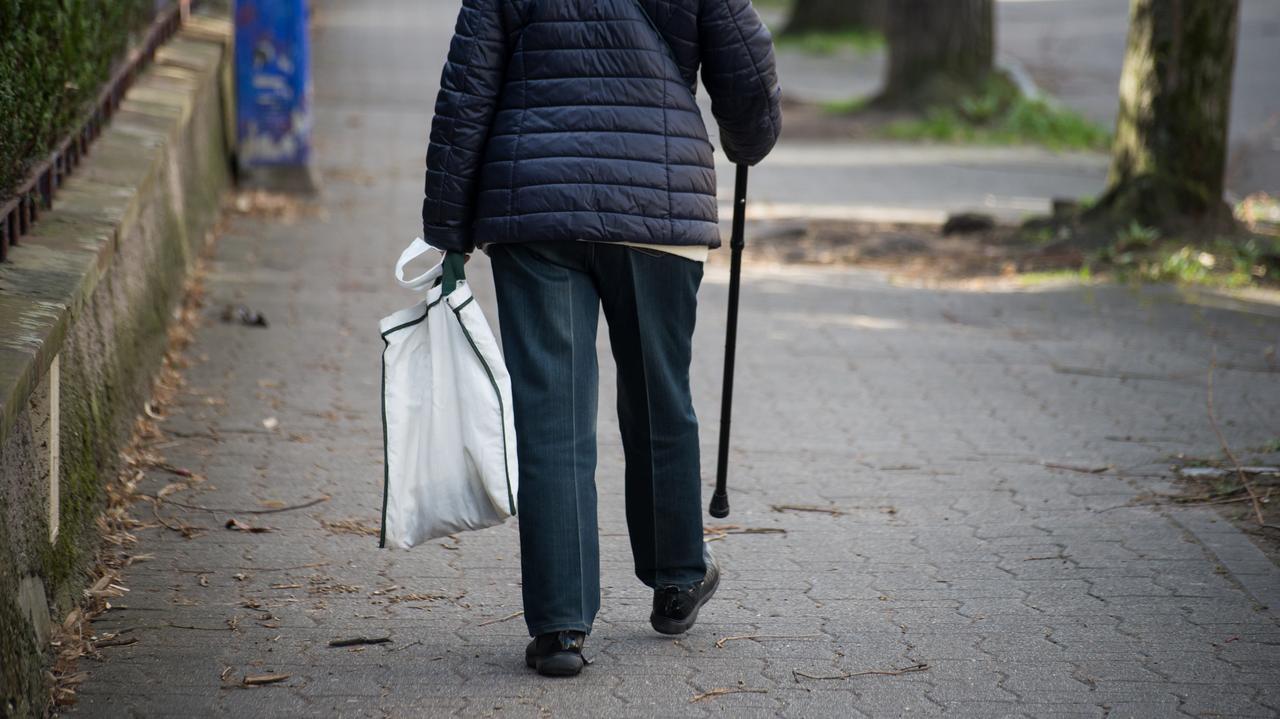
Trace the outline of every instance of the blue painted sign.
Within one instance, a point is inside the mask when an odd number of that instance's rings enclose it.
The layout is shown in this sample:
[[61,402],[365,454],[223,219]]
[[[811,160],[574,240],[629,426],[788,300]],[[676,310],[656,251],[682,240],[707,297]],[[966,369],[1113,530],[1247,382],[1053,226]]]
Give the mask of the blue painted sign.
[[235,44],[239,162],[246,169],[295,165],[304,166],[308,163],[311,147],[311,96],[310,51],[305,0],[237,0],[235,8],[236,37]]

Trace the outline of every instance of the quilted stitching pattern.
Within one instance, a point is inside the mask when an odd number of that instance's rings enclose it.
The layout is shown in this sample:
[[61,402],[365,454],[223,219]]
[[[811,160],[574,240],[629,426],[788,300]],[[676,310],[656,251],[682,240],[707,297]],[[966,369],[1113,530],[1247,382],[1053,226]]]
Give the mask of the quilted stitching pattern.
[[759,163],[773,147],[781,127],[779,95],[771,37],[748,0],[463,0],[437,100],[428,151],[423,216],[425,238],[438,247],[461,252],[492,243],[574,239],[719,246],[713,149],[693,95],[700,70],[726,154],[735,162]]

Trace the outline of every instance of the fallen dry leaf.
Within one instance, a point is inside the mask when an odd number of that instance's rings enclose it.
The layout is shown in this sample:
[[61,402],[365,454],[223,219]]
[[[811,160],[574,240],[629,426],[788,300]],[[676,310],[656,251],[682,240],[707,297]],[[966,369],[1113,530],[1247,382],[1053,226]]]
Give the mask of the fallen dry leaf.
[[274,674],[248,675],[243,678],[242,683],[247,686],[254,686],[270,684],[282,682],[292,678],[290,674]]
[[376,536],[380,534],[380,528],[361,520],[355,519],[346,519],[342,520],[321,520],[321,525],[331,532],[341,534],[348,534],[368,536]]
[[421,593],[410,593],[412,594],[397,595],[388,597],[388,601],[393,604],[407,602],[436,601],[447,597],[443,594]]

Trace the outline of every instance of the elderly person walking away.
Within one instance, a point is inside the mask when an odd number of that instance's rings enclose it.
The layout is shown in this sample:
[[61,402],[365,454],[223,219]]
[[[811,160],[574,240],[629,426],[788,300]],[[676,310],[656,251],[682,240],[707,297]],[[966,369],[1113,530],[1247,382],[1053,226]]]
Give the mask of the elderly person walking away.
[[626,516],[637,578],[654,591],[650,624],[661,634],[688,632],[720,581],[719,568],[702,541],[699,439],[689,380],[697,294],[709,249],[720,246],[713,148],[694,96],[699,70],[729,160],[755,165],[777,142],[781,121],[772,39],[748,0],[464,0],[441,83],[430,139],[423,210],[425,238],[438,249],[466,254],[479,247],[491,255],[505,358],[512,378],[520,473],[518,502],[525,616],[531,640],[525,662],[544,676],[578,675],[585,663],[582,651],[600,604],[595,468],[598,379],[596,336],[600,308],[604,310],[617,371],[617,408],[625,454]]

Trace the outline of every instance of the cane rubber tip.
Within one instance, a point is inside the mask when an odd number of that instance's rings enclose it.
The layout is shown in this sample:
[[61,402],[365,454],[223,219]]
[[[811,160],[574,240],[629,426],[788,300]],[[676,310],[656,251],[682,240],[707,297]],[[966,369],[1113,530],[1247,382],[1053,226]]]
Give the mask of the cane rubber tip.
[[715,494],[712,498],[709,509],[709,514],[713,517],[720,519],[728,517],[730,512],[729,504],[727,495],[723,494]]

